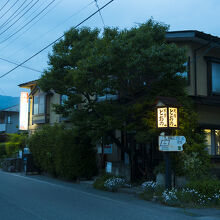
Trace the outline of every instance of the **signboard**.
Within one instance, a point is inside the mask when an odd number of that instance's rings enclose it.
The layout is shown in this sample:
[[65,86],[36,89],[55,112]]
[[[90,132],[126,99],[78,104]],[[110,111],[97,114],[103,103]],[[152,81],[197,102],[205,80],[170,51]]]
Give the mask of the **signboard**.
[[177,110],[178,112],[177,108],[171,107],[169,107],[169,127],[172,128],[177,128],[178,126],[178,121],[177,116],[178,118],[178,114]]
[[28,92],[21,92],[20,99],[20,105],[19,122],[19,129],[22,130],[28,130]]
[[178,128],[178,108],[174,107],[157,107],[157,128],[161,129],[174,128]]
[[30,154],[30,149],[27,147],[26,147],[23,149],[23,153],[26,154]]
[[159,136],[159,150],[162,151],[183,151],[183,144],[187,143],[186,142],[186,138],[183,136]]
[[168,116],[167,107],[159,107],[161,108],[157,108],[157,127],[160,128],[167,128],[168,126]]
[[104,145],[104,154],[112,154],[112,144],[107,144],[109,145]]

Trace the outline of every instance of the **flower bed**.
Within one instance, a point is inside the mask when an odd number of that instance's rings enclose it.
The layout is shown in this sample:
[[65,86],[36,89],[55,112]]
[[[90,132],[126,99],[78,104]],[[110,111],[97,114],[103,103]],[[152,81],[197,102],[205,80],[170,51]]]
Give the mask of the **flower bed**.
[[203,181],[198,182],[200,183],[194,182],[190,182],[187,187],[178,189],[174,188],[169,190],[165,189],[162,189],[157,183],[152,181],[146,182],[142,184],[143,192],[141,195],[142,198],[147,200],[154,201],[159,201],[164,204],[172,206],[187,207],[219,207],[220,209],[220,181],[216,180],[207,180]]
[[110,174],[106,174],[102,176],[97,178],[93,185],[94,187],[95,188],[103,190],[115,192],[120,188],[124,186],[126,181],[122,178],[116,177]]
[[107,190],[112,191],[116,191],[125,184],[125,180],[123,178],[113,177],[109,179],[108,179],[104,182],[104,186]]

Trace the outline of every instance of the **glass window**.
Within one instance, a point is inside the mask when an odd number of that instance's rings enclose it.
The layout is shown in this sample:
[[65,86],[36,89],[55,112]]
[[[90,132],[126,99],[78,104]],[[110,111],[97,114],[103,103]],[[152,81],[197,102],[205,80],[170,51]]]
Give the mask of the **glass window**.
[[216,93],[220,93],[220,64],[218,63],[212,63],[212,92]]
[[45,96],[44,95],[40,95],[39,98],[39,114],[43,114],[45,111],[44,107],[45,109],[45,104],[44,106],[45,100],[44,102]]
[[216,155],[220,155],[220,130],[215,130],[215,151]]
[[38,96],[34,96],[34,115],[38,114],[38,107],[39,97]]
[[205,129],[204,131],[206,135],[206,141],[208,153],[211,155],[211,130],[209,129]]
[[220,155],[220,130],[205,129],[204,131],[206,135],[206,137],[207,149],[210,155]]
[[34,96],[34,112],[33,114],[35,115],[40,114],[44,114],[45,112],[45,95],[37,95],[39,96]]
[[7,123],[10,124],[11,122],[11,116],[9,114],[7,118]]

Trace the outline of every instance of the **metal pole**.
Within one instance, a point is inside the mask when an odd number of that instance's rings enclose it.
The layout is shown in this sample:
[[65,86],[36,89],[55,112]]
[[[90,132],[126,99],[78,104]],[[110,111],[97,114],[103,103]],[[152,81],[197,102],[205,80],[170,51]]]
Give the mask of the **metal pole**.
[[171,161],[170,152],[164,152],[165,166],[165,183],[166,189],[171,189]]

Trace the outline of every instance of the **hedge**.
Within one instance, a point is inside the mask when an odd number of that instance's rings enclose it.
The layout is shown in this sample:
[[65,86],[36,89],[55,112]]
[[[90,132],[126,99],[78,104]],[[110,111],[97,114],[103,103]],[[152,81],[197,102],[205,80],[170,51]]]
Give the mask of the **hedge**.
[[64,125],[56,125],[52,126],[46,125],[41,128],[31,135],[28,142],[31,151],[33,155],[34,159],[37,164],[42,170],[51,174],[55,176],[63,177],[70,180],[75,180],[79,178],[90,178],[96,174],[97,170],[96,154],[95,147],[91,143],[91,139],[85,135],[82,131],[75,129],[66,129]]

